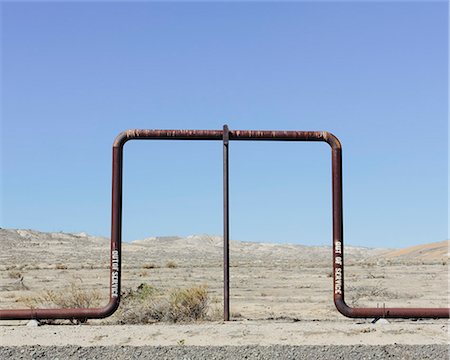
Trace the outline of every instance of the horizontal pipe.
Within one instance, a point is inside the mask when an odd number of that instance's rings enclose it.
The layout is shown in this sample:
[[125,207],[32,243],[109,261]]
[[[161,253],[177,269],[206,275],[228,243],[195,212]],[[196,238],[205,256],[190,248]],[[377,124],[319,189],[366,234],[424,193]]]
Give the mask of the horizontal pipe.
[[51,309],[20,309],[0,310],[0,320],[16,320],[39,319],[83,319],[104,318],[110,316],[115,312],[119,305],[118,299],[112,299],[107,305],[101,308],[73,308]]
[[120,133],[116,138],[112,147],[120,147],[130,140],[222,140],[223,135],[223,130],[160,130],[138,129],[131,130],[127,130]]
[[343,299],[335,299],[335,305],[340,313],[347,317],[354,318],[449,318],[450,312],[450,308],[397,308],[389,307],[367,308],[354,308],[347,305]]
[[[326,131],[305,131],[253,130],[229,130],[229,140],[251,140],[274,141],[324,141],[330,144],[333,149],[342,147],[336,136]],[[115,147],[120,147],[130,140],[223,140],[223,130],[161,130],[139,129],[122,131],[116,138],[113,145]]]

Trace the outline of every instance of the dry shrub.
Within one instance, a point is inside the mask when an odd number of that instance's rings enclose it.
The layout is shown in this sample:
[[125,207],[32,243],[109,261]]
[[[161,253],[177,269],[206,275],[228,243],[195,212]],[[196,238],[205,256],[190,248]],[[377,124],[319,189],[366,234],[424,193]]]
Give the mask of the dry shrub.
[[64,264],[61,263],[57,263],[55,266],[56,269],[63,270],[68,269],[68,266]]
[[209,309],[207,320],[214,321],[219,321],[223,320],[223,316],[224,316],[223,312],[223,308],[218,306],[219,305],[217,305],[210,307],[210,311]]
[[166,267],[169,268],[173,269],[178,267],[179,266],[175,263],[177,262],[172,261],[168,261],[166,264]]
[[12,270],[8,272],[8,277],[11,279],[16,280],[18,281],[9,288],[12,290],[29,290],[28,285],[27,287],[24,283],[24,277],[21,271],[17,270]]
[[374,286],[370,286],[366,285],[360,286],[348,286],[347,293],[351,306],[359,306],[361,300],[376,300],[380,301],[383,300],[398,299],[402,297],[401,293],[391,291],[381,285],[381,283],[378,283]]
[[119,308],[113,316],[113,318],[117,318],[117,321],[122,324],[134,324],[149,323],[152,317],[149,314],[150,306],[158,295],[158,291],[153,286],[146,284],[140,284],[136,290],[129,289],[121,294],[121,303]]
[[27,305],[32,308],[86,308],[97,307],[100,305],[101,297],[100,293],[95,289],[88,290],[84,289],[74,282],[72,282],[69,289],[57,290],[59,291],[48,290],[44,291],[43,294],[35,298],[28,298]]
[[199,287],[194,287],[183,289],[173,291],[170,295],[170,311],[169,315],[171,321],[176,322],[182,321],[201,320],[205,319],[207,314],[209,305],[207,286],[197,286]]
[[130,290],[126,293],[124,295],[124,300],[130,299],[132,300],[136,300],[141,302],[146,301],[149,299],[153,298],[158,292],[156,288],[150,285],[146,284],[140,284],[137,289],[136,291]]
[[12,270],[8,272],[8,277],[12,279],[21,279],[23,276],[21,272],[16,270]]
[[155,264],[151,263],[146,263],[148,264],[145,264],[141,267],[144,269],[152,269],[160,267]]
[[117,313],[118,322],[122,324],[135,324],[161,322],[186,322],[204,320],[208,318],[209,299],[206,286],[200,286],[183,289],[178,289],[173,291],[168,294],[162,294],[152,286],[145,284],[141,284],[135,291],[131,290],[123,294],[121,305]]
[[239,312],[231,311],[230,317],[233,319],[242,318],[243,318],[243,315]]
[[22,270],[24,269],[26,265],[22,264],[24,265],[10,265],[5,267],[5,270]]

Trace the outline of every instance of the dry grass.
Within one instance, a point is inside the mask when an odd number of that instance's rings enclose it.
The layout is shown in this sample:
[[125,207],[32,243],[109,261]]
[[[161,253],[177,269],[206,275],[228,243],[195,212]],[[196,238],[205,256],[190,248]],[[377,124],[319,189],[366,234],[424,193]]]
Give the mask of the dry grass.
[[172,261],[168,261],[166,264],[166,267],[169,268],[173,269],[178,267],[179,266],[175,263],[177,262]]
[[174,322],[194,320],[201,320],[205,319],[207,314],[209,305],[208,292],[206,286],[199,286],[190,288],[175,290],[170,295],[170,320]]
[[12,279],[19,279],[23,278],[23,276],[21,272],[17,270],[12,270],[8,272],[8,277]]
[[116,321],[122,324],[136,324],[160,322],[170,322],[174,323],[181,322],[189,322],[209,319],[208,313],[209,307],[209,298],[206,286],[197,286],[183,289],[179,289],[163,294],[153,287],[147,284],[142,284],[135,290],[130,290],[123,294],[121,306],[115,315]]
[[376,300],[380,301],[383,300],[398,299],[402,297],[401,293],[390,291],[381,285],[381,283],[378,283],[374,286],[370,286],[366,285],[360,286],[349,286],[347,290],[349,301],[352,306],[360,306],[360,300]]
[[80,285],[75,282],[72,282],[69,289],[65,289],[57,291],[47,290],[37,297],[31,298],[27,298],[23,300],[28,307],[33,308],[86,308],[97,307],[100,305],[101,297],[99,292],[95,289],[89,290],[83,289]]

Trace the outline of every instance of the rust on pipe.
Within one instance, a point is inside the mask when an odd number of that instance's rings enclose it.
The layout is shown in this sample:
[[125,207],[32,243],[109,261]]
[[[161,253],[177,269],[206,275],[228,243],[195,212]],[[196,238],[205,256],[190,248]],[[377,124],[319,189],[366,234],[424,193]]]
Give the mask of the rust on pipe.
[[121,132],[116,138],[114,142],[114,147],[120,147],[130,140],[174,140],[222,140],[223,134],[223,130],[160,130],[138,129],[134,129]]
[[223,232],[223,237],[224,247],[223,251],[224,257],[223,263],[224,279],[224,321],[230,321],[230,307],[229,300],[230,296],[229,289],[229,147],[229,130],[227,125],[223,125],[223,130],[223,222],[224,229]]
[[[109,316],[118,308],[120,300],[121,274],[122,196],[123,147],[128,140],[222,140],[224,145],[224,303],[229,307],[228,276],[229,272],[228,245],[225,245],[229,238],[228,181],[228,141],[233,140],[280,141],[321,141],[326,142],[331,146],[332,164],[332,201],[333,235],[332,245],[333,257],[333,281],[334,303],[339,312],[347,317],[360,318],[384,317],[389,318],[450,318],[450,308],[352,308],[345,303],[344,296],[344,258],[343,225],[342,159],[342,147],[337,137],[327,131],[276,131],[238,130],[230,131],[226,125],[223,130],[128,130],[119,134],[113,143],[112,205],[110,271],[110,299],[108,304],[102,308],[82,309],[34,309],[0,310],[0,319],[74,319],[101,318]],[[229,320],[229,312],[224,308],[224,319]]]

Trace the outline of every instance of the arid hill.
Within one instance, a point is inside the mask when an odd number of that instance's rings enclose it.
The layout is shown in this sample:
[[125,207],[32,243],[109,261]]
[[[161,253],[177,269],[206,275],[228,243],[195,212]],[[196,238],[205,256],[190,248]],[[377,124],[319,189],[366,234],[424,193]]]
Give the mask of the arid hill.
[[[68,233],[49,233],[32,230],[0,229],[0,243],[3,250],[0,256],[2,266],[17,264],[31,264],[43,267],[51,267],[55,264],[59,263],[97,267],[101,264],[107,265],[109,254],[109,238],[91,236],[85,233],[72,234]],[[185,237],[173,236],[151,237],[122,244],[123,252],[123,267],[132,267],[136,262],[140,263],[151,262],[158,263],[168,261],[176,258],[180,265],[219,266],[222,260],[223,241],[221,236],[201,234]],[[263,243],[238,241],[230,240],[230,257],[232,266],[250,262],[255,264],[269,263],[282,265],[291,262],[295,262],[303,266],[316,266],[329,264],[331,260],[331,246],[308,246],[297,244]],[[345,246],[346,262],[351,263],[360,263],[369,258],[376,258],[389,250],[363,247]]]
[[444,261],[448,261],[450,248],[450,240],[446,240],[444,241],[418,245],[385,253],[383,256],[388,259],[406,259],[412,261],[437,262]]

